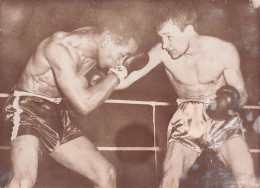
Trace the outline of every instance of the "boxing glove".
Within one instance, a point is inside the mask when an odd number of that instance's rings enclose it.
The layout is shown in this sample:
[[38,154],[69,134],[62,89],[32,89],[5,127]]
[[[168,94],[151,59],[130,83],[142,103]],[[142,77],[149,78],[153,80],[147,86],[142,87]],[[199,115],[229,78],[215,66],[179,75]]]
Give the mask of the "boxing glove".
[[149,59],[149,57],[147,53],[140,53],[135,55],[134,55],[127,58],[126,59],[123,63],[123,64],[114,68],[110,68],[109,71],[110,72],[114,73],[118,78],[119,82],[126,77],[127,77],[127,75],[134,71],[138,70],[142,68],[148,63]]
[[107,76],[107,71],[108,73],[107,69],[103,69],[96,67],[98,68],[95,68],[88,72],[85,76],[88,82],[88,85],[91,86],[98,84],[103,79]]
[[230,86],[221,86],[216,93],[216,97],[213,102],[209,104],[206,110],[207,113],[210,118],[214,120],[229,120],[235,113],[238,109],[239,108],[240,96],[238,92],[234,87]]

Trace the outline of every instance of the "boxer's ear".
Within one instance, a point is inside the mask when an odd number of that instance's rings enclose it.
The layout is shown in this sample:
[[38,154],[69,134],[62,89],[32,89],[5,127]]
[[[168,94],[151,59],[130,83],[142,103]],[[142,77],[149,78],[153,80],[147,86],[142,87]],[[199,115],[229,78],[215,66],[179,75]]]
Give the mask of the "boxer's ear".
[[187,25],[184,30],[184,33],[188,36],[192,35],[195,31],[193,26],[191,25]]
[[102,48],[104,48],[112,41],[112,37],[110,33],[107,31],[105,31],[102,35],[101,37],[100,44]]

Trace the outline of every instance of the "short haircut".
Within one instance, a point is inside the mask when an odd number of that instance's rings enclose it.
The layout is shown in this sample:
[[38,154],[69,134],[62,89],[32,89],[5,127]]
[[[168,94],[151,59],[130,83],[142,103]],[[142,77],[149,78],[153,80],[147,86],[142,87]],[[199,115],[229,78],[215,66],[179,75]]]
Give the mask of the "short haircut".
[[141,40],[141,38],[138,25],[137,24],[130,14],[125,13],[122,11],[120,11],[116,13],[114,12],[110,12],[103,15],[98,19],[98,32],[100,33],[105,31],[109,31],[112,34],[113,40],[119,44],[125,44],[132,38],[138,43],[136,44],[140,44]]
[[197,31],[198,27],[197,24],[197,16],[191,4],[184,1],[175,1],[173,2],[165,2],[163,7],[160,12],[159,10],[157,17],[156,26],[157,31],[161,30],[165,22],[172,20],[172,23],[177,26],[182,31],[184,30],[186,26],[191,25],[193,26],[196,31]]

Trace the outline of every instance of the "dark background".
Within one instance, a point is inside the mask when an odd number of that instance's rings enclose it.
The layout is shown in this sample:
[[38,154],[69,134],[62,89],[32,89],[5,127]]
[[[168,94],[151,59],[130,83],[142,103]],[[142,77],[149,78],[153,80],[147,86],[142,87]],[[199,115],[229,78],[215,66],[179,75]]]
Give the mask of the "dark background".
[[[105,0],[101,1],[58,0],[24,1],[0,0],[0,93],[10,93],[23,68],[39,43],[47,37],[57,31],[68,31],[88,25],[96,25],[98,18],[114,11],[124,10],[130,13],[140,25],[143,42],[140,49],[146,51],[159,41],[155,31],[154,22],[156,13],[167,1],[136,0],[112,1]],[[254,8],[249,1],[235,0],[197,0],[191,1],[199,15],[199,33],[203,35],[211,35],[232,42],[238,49],[241,60],[241,68],[249,94],[248,105],[259,105],[260,87],[259,81],[260,47],[260,8]],[[88,116],[77,120],[85,134],[96,146],[154,146],[153,106],[145,105],[105,104]],[[161,168],[164,156],[164,151],[158,152],[117,152],[103,151],[102,154],[116,167],[118,174],[118,188],[156,188],[161,176]],[[162,66],[158,66],[149,74],[125,90],[121,91],[115,91],[110,98],[115,99],[174,102],[176,96],[174,91],[166,77]],[[231,175],[226,171],[213,152],[205,151],[186,177],[182,181],[181,187],[197,187],[201,188],[218,187],[229,187],[233,180]],[[92,186],[91,182],[63,167],[46,157],[39,165],[39,173],[36,187],[43,188],[75,187],[76,188]],[[166,147],[166,130],[170,119],[175,110],[176,106],[156,107],[155,115],[156,131],[155,129],[156,146]],[[259,114],[259,110],[253,110],[243,109],[240,113],[247,131],[246,138],[250,148],[259,148],[259,134],[253,131],[252,126],[254,120]],[[8,176],[9,166],[9,155],[7,150],[0,150],[0,183],[4,182]],[[0,145],[9,145],[8,136],[4,126],[1,122],[0,135]],[[256,173],[260,177],[259,160],[259,154],[252,154],[255,163]],[[253,120],[249,120],[245,117],[249,114],[253,115]],[[0,98],[1,108],[6,99]]]

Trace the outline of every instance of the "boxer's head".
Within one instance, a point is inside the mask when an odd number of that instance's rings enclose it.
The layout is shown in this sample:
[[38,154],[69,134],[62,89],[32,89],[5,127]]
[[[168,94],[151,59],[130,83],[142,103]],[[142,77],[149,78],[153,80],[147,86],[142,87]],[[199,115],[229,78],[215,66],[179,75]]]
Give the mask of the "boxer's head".
[[191,38],[197,29],[197,18],[195,13],[191,6],[188,5],[183,3],[177,3],[170,6],[168,5],[169,8],[162,14],[158,15],[157,26],[157,32],[161,38],[162,42],[162,46],[169,54],[174,59],[178,58],[184,54],[188,49]]
[[100,66],[104,68],[107,67],[114,67],[118,65],[120,61],[135,53],[137,50],[141,40],[139,34],[137,25],[133,19],[129,15],[123,14],[111,14],[105,21],[101,23],[98,29],[98,33],[100,34],[100,44],[98,50],[98,59]]
[[165,7],[160,10],[162,11],[158,11],[156,25],[157,31],[160,31],[165,24],[166,22],[171,21],[173,25],[175,25],[183,32],[188,25],[189,25],[193,26],[195,31],[197,31],[198,27],[197,24],[197,17],[196,13],[191,4],[191,2],[188,3],[184,1],[180,1],[178,2],[171,3],[169,4],[165,3],[164,6]]

